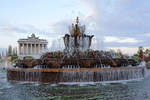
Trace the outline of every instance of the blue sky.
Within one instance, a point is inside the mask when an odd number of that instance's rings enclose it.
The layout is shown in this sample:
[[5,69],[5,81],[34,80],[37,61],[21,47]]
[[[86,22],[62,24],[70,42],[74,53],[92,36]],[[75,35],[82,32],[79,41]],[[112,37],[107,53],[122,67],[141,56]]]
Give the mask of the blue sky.
[[150,45],[150,20],[149,22],[150,16],[150,5],[149,7],[150,1],[148,0],[0,0],[0,48],[7,48],[9,44],[17,47],[17,40],[20,38],[25,38],[33,33],[34,33],[41,38],[47,39],[49,42],[49,47],[66,33],[68,32],[68,27],[71,23],[75,21],[76,16],[80,16],[81,23],[86,25],[87,33],[90,34],[94,34],[95,36],[93,43],[93,48],[97,49],[101,49],[114,48],[112,49],[120,48],[123,52],[128,53],[132,53],[136,52],[138,46],[143,46],[148,48]]

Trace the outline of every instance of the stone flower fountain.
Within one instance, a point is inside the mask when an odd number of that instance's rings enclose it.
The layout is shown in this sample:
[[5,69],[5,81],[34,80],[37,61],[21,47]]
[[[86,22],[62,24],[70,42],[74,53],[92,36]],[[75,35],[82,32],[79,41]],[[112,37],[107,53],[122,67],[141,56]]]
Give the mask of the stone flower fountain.
[[50,83],[54,83],[75,82],[96,82],[107,81],[126,80],[142,78],[143,78],[145,74],[144,70],[144,66],[139,66],[135,60],[131,59],[126,59],[122,56],[121,58],[114,58],[111,52],[105,51],[95,51],[91,49],[90,48],[92,40],[92,39],[94,35],[86,35],[85,30],[85,26],[80,25],[79,20],[78,16],[74,25],[73,23],[71,27],[69,30],[70,34],[66,34],[63,38],[65,47],[64,51],[47,52],[43,54],[40,58],[41,59],[27,59],[19,60],[16,64],[13,69],[8,69],[7,72],[7,77],[8,81],[22,81],[31,82]]

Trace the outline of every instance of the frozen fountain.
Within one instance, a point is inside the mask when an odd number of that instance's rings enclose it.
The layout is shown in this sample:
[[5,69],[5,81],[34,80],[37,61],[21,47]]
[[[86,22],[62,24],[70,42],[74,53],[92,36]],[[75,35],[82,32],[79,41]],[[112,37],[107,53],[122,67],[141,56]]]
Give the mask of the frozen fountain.
[[107,81],[126,80],[143,78],[145,74],[144,66],[143,64],[139,65],[138,66],[137,62],[132,59],[124,59],[123,57],[119,58],[115,58],[110,52],[102,51],[95,51],[90,49],[92,39],[94,35],[86,35],[85,32],[85,26],[80,25],[79,20],[79,18],[77,17],[75,25],[73,23],[69,30],[70,34],[66,34],[63,38],[65,47],[64,51],[47,52],[40,57],[40,59],[27,59],[19,60],[16,64],[13,69],[8,69],[7,71],[7,75],[8,81],[24,81],[31,82],[52,83],[73,82],[96,82]]

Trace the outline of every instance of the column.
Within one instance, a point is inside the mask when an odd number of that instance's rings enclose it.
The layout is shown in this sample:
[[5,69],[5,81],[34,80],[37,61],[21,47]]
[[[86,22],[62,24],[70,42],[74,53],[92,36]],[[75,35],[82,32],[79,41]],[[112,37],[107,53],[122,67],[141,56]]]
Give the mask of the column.
[[26,51],[26,55],[29,55],[29,45],[28,47],[29,44],[27,42],[26,47],[27,45]]
[[46,45],[44,43],[44,49],[46,49]]
[[40,51],[42,51],[42,44],[40,44]]
[[38,44],[38,54],[40,54],[40,44]]
[[47,44],[45,44],[46,46],[46,50],[47,48]]
[[22,55],[24,55],[24,43],[22,43]]
[[33,51],[33,56],[35,53],[35,44],[33,44],[33,49],[32,47]]
[[19,42],[19,55],[21,55],[21,44]]
[[38,54],[38,44],[36,44],[36,54]]
[[34,44],[34,53],[36,56],[36,44]]
[[30,45],[30,55],[32,55],[32,50],[33,52],[32,47],[32,42]]
[[34,44],[32,44],[32,55],[34,55]]
[[36,54],[38,54],[38,44],[36,44]]
[[44,50],[44,44],[42,44],[42,50]]
[[27,53],[27,49],[26,51],[27,47],[27,44],[24,44],[24,55],[28,54]]

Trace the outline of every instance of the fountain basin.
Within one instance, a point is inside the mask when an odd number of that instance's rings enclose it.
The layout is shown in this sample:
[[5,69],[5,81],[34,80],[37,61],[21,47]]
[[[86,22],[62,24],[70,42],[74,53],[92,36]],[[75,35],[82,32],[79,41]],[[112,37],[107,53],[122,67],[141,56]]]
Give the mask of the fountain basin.
[[106,81],[123,80],[127,80],[134,79],[143,78],[145,73],[144,68],[145,67],[122,67],[120,68],[84,68],[68,69],[70,68],[62,69],[35,69],[31,68],[25,69],[8,69],[7,72],[7,77],[8,81],[13,81],[30,82],[49,83],[51,84],[55,83],[66,82],[95,82]]

